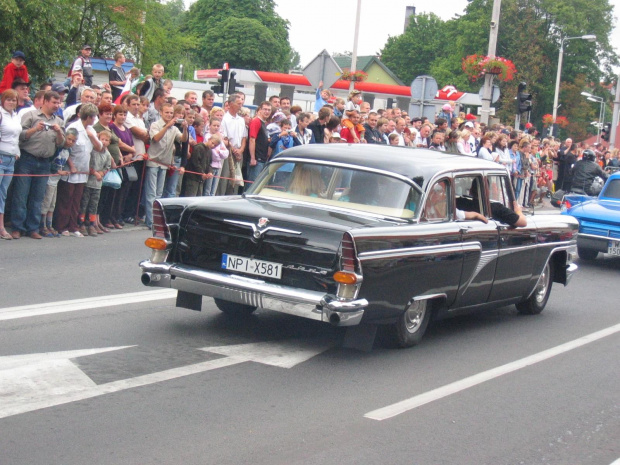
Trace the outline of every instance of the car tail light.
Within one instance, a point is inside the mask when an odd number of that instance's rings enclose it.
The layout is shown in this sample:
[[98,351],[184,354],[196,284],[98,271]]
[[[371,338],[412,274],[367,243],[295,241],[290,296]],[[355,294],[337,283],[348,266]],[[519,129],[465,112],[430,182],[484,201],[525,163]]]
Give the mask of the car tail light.
[[569,200],[565,200],[564,204],[566,209],[568,210],[568,209],[572,208],[572,206]]
[[357,261],[354,243],[352,238],[349,233],[345,233],[342,240],[341,247],[341,271],[351,272],[355,273],[357,266]]
[[153,237],[165,239],[169,239],[170,236],[168,228],[165,221],[165,217],[161,203],[157,201],[153,201],[153,216],[152,229]]
[[356,255],[355,245],[350,234],[346,233],[342,237],[341,248],[340,270],[333,274],[333,278],[338,284],[336,295],[339,299],[353,299],[357,296],[362,279],[360,265]]
[[151,237],[146,239],[145,244],[148,247],[155,250],[166,250],[168,246],[168,242],[164,239],[163,239],[156,237]]
[[336,282],[343,284],[353,284],[357,283],[357,276],[356,274],[351,272],[340,271],[335,273],[333,277]]

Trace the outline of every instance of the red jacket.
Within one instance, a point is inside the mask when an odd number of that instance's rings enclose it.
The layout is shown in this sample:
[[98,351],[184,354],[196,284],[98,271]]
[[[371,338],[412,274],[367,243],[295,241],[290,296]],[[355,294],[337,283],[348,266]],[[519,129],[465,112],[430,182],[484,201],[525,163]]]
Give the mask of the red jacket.
[[29,80],[28,68],[24,65],[18,68],[10,61],[5,68],[3,77],[0,83],[0,94],[6,90],[11,88],[13,81],[17,78],[22,78],[26,82],[30,81]]

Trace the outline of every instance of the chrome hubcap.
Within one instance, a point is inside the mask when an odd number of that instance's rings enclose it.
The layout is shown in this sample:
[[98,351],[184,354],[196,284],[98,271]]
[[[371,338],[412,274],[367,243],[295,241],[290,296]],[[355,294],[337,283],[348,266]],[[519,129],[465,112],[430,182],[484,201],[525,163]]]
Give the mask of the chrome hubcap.
[[414,301],[411,305],[406,311],[404,316],[405,320],[405,325],[409,333],[415,333],[419,329],[422,322],[424,318],[426,311],[426,303],[425,299],[420,301]]
[[550,273],[549,272],[549,264],[547,264],[544,269],[538,281],[535,293],[535,298],[537,303],[541,304],[544,300],[546,295],[549,284]]

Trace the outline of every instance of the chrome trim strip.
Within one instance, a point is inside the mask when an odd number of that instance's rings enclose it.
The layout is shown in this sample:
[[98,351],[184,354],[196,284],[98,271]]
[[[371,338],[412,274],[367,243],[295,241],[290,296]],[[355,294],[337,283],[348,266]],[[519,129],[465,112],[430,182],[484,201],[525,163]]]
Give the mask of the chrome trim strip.
[[437,293],[435,294],[430,294],[413,297],[410,301],[431,300],[429,299],[442,298],[447,299],[447,294],[445,293]]
[[[369,302],[365,299],[340,299],[322,292],[305,290],[281,285],[243,276],[208,271],[176,265],[153,264],[146,259],[140,263],[141,270],[152,278],[148,285],[152,287],[167,287],[200,295],[208,296],[242,304],[254,306],[279,312],[330,323],[340,326],[358,325]],[[156,275],[164,275],[165,279],[157,279]],[[337,315],[337,320],[332,322],[332,315]]]
[[532,248],[541,248],[563,246],[569,246],[575,244],[571,241],[564,241],[562,242],[538,243],[525,246],[520,246],[510,247],[510,246],[499,249],[500,255],[501,256],[511,253]]
[[470,279],[467,284],[467,288],[476,276],[481,272],[483,268],[489,264],[494,260],[497,260],[500,255],[498,249],[488,250],[481,253],[480,256],[479,261]]
[[481,242],[469,242],[465,243],[460,243],[425,246],[397,249],[393,249],[378,251],[363,252],[358,255],[359,260],[366,260],[392,258],[402,256],[413,256],[426,255],[430,253],[443,253],[458,252],[481,251],[482,247]]
[[[615,238],[610,236],[606,236],[590,234],[583,233],[579,232],[577,237],[583,237],[595,239],[607,240],[611,240],[620,241],[620,238]],[[610,231],[608,229],[608,235]]]
[[270,230],[280,232],[288,233],[297,235],[301,235],[303,233],[300,231],[291,230],[272,226],[268,226],[264,228],[259,228],[256,224],[248,222],[234,220],[224,219],[223,221],[226,223],[249,227],[253,230],[253,236],[256,238],[260,237],[263,234]]

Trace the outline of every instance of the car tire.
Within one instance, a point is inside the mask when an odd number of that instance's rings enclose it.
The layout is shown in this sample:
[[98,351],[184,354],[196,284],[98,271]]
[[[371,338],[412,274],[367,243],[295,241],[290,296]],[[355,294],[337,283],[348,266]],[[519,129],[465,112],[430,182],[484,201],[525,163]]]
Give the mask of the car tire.
[[598,256],[599,252],[595,250],[584,248],[579,246],[577,250],[579,258],[583,260],[595,260]]
[[409,303],[406,310],[399,318],[397,322],[390,326],[391,333],[390,336],[391,341],[397,348],[408,348],[417,345],[421,340],[425,333],[431,318],[432,307],[427,300],[414,300]]
[[548,261],[542,272],[537,283],[534,291],[530,297],[526,301],[516,304],[516,307],[519,313],[530,315],[540,314],[544,309],[550,296],[553,280],[553,269]]
[[219,310],[226,314],[230,316],[239,317],[244,317],[248,316],[254,312],[258,308],[256,307],[237,303],[225,300],[214,298],[214,301]]

